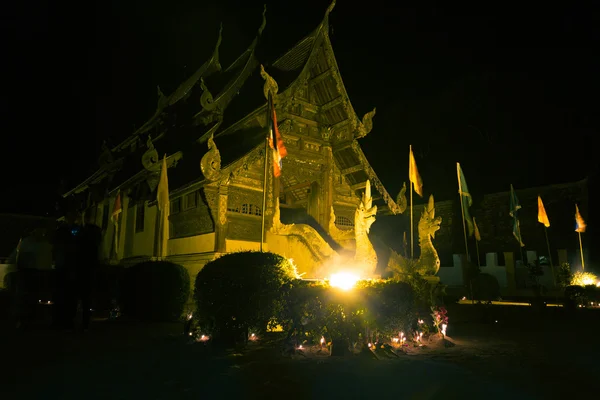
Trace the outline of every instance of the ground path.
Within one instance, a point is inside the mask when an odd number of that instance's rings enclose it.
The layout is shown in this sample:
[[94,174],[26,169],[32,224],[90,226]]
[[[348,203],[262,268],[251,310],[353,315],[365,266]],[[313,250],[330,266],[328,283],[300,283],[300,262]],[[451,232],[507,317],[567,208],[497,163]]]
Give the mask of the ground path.
[[455,323],[452,327],[452,338],[458,344],[454,348],[434,350],[430,347],[394,360],[337,359],[333,358],[285,359],[268,349],[258,349],[242,354],[212,354],[201,344],[188,344],[182,337],[180,324],[149,324],[97,322],[85,337],[37,329],[15,335],[11,334],[6,326],[2,326],[0,398],[23,399],[197,399],[214,397],[221,398],[353,398],[450,399],[457,398],[514,399],[557,398],[594,389],[598,368],[595,364],[598,344],[576,343],[577,331],[564,324],[553,333],[539,334],[539,324],[518,326],[500,323]]

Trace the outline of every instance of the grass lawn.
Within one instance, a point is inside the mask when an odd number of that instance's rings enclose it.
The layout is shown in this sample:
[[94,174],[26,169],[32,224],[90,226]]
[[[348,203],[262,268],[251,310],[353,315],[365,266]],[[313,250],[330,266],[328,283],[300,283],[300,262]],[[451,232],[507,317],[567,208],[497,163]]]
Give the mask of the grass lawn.
[[530,307],[492,306],[484,309],[468,305],[450,305],[448,335],[457,345],[449,349],[434,345],[412,350],[396,359],[375,360],[358,357],[340,358],[315,356],[284,358],[276,346],[258,344],[241,353],[211,351],[210,347],[197,343],[192,344],[183,337],[181,324],[160,324],[96,321],[86,335],[65,334],[38,327],[16,334],[7,323],[1,325],[1,359],[0,398],[23,399],[138,399],[267,398],[361,398],[452,399],[563,398],[570,395],[597,392],[595,380],[598,375],[597,358],[600,348],[596,338],[600,322],[600,312],[585,309],[573,316],[564,315],[562,309],[548,310],[542,315]]

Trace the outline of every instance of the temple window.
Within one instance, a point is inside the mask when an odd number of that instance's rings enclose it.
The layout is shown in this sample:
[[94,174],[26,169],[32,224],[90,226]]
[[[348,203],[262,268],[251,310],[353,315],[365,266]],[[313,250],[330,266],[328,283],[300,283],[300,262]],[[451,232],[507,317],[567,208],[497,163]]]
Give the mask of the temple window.
[[199,192],[195,191],[194,192],[186,194],[184,197],[184,210],[185,210],[196,207],[197,205],[197,197],[198,193]]
[[136,209],[136,222],[135,233],[139,233],[144,231],[145,213],[145,202],[141,202],[137,204]]
[[354,227],[354,224],[351,219],[348,218],[343,216],[336,216],[335,223],[336,226],[341,229],[349,229]]
[[181,210],[181,198],[175,198],[171,203],[171,214],[176,214],[180,212]]
[[241,207],[229,207],[228,210],[230,212],[240,213],[242,214],[256,216],[262,216],[261,208],[255,205],[246,203],[241,205]]
[[262,214],[261,209],[257,206],[250,204],[242,204],[241,211],[242,214],[253,215],[258,216],[262,216]]

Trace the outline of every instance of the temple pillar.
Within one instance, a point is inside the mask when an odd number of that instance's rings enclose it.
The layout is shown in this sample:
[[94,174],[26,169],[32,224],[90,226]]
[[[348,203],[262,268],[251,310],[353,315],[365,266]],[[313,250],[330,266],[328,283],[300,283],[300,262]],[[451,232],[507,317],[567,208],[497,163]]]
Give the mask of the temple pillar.
[[333,193],[334,189],[333,180],[333,170],[334,164],[332,148],[330,145],[326,145],[322,149],[326,159],[323,169],[321,191],[322,192],[321,199],[321,218],[320,222],[322,227],[329,233],[329,227],[331,215],[331,209],[333,205]]
[[321,209],[320,205],[321,201],[321,190],[322,192],[321,186],[318,181],[311,182],[310,191],[308,197],[307,206],[307,210],[308,214],[312,216],[319,224],[322,224],[321,217]]
[[228,185],[222,183],[219,187],[217,194],[217,215],[218,217],[215,226],[215,252],[222,253],[226,251],[227,221],[228,189],[229,189]]

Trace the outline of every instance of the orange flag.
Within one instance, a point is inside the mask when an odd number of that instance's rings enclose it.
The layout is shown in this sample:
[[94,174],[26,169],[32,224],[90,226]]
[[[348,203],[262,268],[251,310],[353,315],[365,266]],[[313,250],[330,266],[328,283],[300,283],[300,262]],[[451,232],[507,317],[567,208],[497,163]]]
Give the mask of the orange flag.
[[122,211],[121,198],[120,190],[117,194],[116,198],[114,203],[113,210],[111,217],[111,219],[115,224],[117,223],[117,219],[119,215]]
[[575,231],[580,233],[584,233],[586,230],[586,224],[582,217],[580,213],[577,204],[576,207],[576,212],[575,217],[576,223],[576,227]]
[[417,194],[422,197],[423,195],[423,183],[418,171],[416,163],[412,149],[412,146],[410,146],[409,157],[409,178],[410,182],[414,185],[414,189]]
[[542,201],[541,196],[538,196],[538,222],[543,224],[546,228],[551,226],[550,225],[549,218],[548,218],[544,205]]

